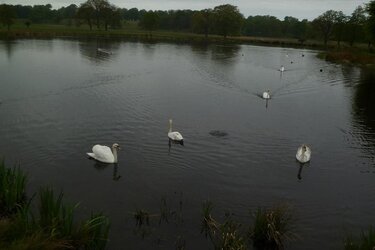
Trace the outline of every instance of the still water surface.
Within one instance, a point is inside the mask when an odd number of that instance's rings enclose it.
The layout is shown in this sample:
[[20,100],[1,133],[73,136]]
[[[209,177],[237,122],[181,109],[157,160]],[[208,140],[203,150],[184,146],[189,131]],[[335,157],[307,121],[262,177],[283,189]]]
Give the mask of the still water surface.
[[[67,200],[73,202],[79,201],[82,215],[88,215],[91,210],[102,211],[110,217],[112,222],[109,249],[163,249],[174,249],[175,242],[186,242],[186,249],[208,249],[211,245],[200,232],[201,206],[205,199],[214,203],[214,215],[221,221],[226,212],[231,212],[236,220],[248,225],[252,220],[250,212],[260,206],[267,207],[284,202],[292,205],[298,240],[288,245],[288,249],[341,249],[343,237],[349,232],[357,233],[375,221],[375,171],[374,164],[375,136],[374,73],[352,67],[334,65],[316,58],[316,52],[308,50],[249,46],[201,46],[98,41],[22,40],[0,43],[0,155],[5,157],[8,164],[19,163],[28,174],[30,195],[46,184],[64,190]],[[166,199],[170,208],[179,212],[180,218],[177,222],[159,226],[157,218],[143,240],[136,231],[132,213],[139,208],[158,214],[162,198]],[[110,145],[116,142],[122,146],[118,166],[98,164],[85,156],[94,144]],[[313,152],[311,163],[301,169],[295,160],[296,148],[303,143],[310,145]],[[185,138],[185,146],[173,144],[169,149],[167,134],[169,118],[173,118],[175,130],[180,131]],[[273,98],[267,103],[258,96],[268,88]],[[287,70],[282,74],[277,70],[282,64]],[[104,53],[96,48],[101,48],[111,53]]]

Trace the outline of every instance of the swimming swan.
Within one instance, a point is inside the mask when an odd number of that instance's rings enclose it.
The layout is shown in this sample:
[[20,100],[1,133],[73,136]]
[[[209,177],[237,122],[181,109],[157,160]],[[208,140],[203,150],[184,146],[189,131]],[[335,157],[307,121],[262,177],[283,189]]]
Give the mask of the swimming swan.
[[270,91],[268,90],[265,92],[263,92],[262,98],[265,99],[270,99]]
[[306,163],[310,161],[311,155],[311,150],[307,145],[303,144],[298,149],[296,155],[296,159],[301,163]]
[[281,66],[279,70],[280,72],[284,72],[285,70],[284,66]]
[[90,157],[98,161],[105,163],[117,163],[118,161],[117,154],[117,150],[121,149],[120,148],[119,144],[115,143],[112,146],[112,150],[107,146],[98,145],[94,145],[92,149],[93,153],[87,153]]
[[179,142],[182,146],[183,144],[183,139],[182,135],[178,132],[176,131],[172,132],[172,119],[170,119],[169,122],[169,130],[168,135],[169,139],[175,142]]

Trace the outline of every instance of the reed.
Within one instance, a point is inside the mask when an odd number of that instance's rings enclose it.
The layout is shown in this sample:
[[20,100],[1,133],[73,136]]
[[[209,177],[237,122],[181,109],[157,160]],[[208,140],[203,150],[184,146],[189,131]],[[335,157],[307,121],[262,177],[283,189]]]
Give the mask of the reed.
[[292,216],[289,210],[289,206],[277,206],[272,208],[266,209],[258,208],[254,215],[254,219],[255,218],[253,227],[250,228],[249,233],[249,237],[252,242],[254,247],[258,249],[283,249],[285,241],[294,239],[296,237],[292,231],[291,222],[292,224]]
[[375,249],[375,229],[371,226],[367,232],[363,231],[362,232],[359,240],[355,240],[352,236],[347,236],[345,240],[345,250],[371,250]]
[[110,224],[108,218],[100,214],[92,214],[90,219],[79,222],[75,220],[75,210],[79,205],[66,205],[63,201],[63,194],[61,191],[57,196],[51,188],[41,188],[39,191],[39,201],[36,217],[33,212],[32,205],[34,195],[31,199],[27,200],[25,195],[26,179],[26,175],[18,168],[6,169],[4,162],[0,162],[0,249],[36,249],[40,250],[67,249],[86,249],[101,250],[105,248],[108,238]]
[[18,208],[24,204],[26,200],[25,190],[27,177],[20,169],[19,167],[6,168],[3,160],[0,163],[0,216],[8,216],[16,212]]
[[203,205],[203,218],[202,222],[201,233],[205,233],[206,237],[209,236],[210,240],[212,243],[215,249],[236,250],[243,250],[247,249],[244,237],[242,235],[241,230],[241,225],[233,220],[230,216],[226,216],[224,223],[220,223],[212,217],[211,213],[213,209],[213,204],[207,200]]

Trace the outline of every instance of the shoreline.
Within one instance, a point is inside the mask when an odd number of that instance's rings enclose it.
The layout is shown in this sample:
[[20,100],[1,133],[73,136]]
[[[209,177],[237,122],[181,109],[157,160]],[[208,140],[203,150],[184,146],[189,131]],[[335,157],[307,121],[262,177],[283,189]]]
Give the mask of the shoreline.
[[40,29],[34,28],[26,29],[0,30],[0,40],[31,39],[53,39],[57,38],[68,39],[117,39],[126,41],[145,42],[152,43],[163,42],[181,44],[198,44],[205,45],[216,44],[247,45],[294,48],[299,48],[316,50],[320,50],[317,56],[324,60],[340,64],[352,64],[358,66],[374,67],[375,63],[375,53],[363,48],[350,48],[346,47],[340,49],[336,48],[335,42],[331,41],[326,48],[320,41],[308,40],[302,43],[298,39],[288,38],[249,37],[239,36],[226,38],[216,35],[203,36],[205,35],[183,32],[153,31],[152,33],[141,30],[130,31],[122,30],[113,30],[109,31],[99,30],[88,30],[69,27],[65,29]]

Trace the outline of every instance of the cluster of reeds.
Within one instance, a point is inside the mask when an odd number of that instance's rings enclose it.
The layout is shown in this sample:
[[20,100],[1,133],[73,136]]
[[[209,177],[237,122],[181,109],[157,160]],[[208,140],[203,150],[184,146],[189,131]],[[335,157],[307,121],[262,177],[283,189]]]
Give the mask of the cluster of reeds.
[[18,207],[22,206],[26,200],[25,190],[26,182],[26,176],[20,169],[15,167],[11,169],[5,167],[4,161],[0,161],[0,217],[8,216],[16,212]]
[[233,220],[230,216],[226,216],[224,223],[220,223],[212,217],[213,204],[207,200],[203,205],[203,218],[202,222],[201,233],[204,233],[211,241],[215,249],[238,250],[242,250],[247,249],[246,241],[241,232],[241,225]]
[[249,237],[253,243],[254,247],[260,249],[283,249],[285,240],[292,240],[296,237],[292,231],[292,216],[289,210],[289,206],[277,206],[275,207],[266,209],[264,208],[258,208],[254,215],[254,222],[253,227],[250,228],[249,233]]
[[352,236],[348,236],[345,240],[345,250],[371,250],[375,249],[375,229],[371,226],[367,232],[363,231],[362,232],[359,239],[355,240]]
[[285,241],[292,240],[296,237],[292,232],[292,217],[287,206],[278,206],[267,209],[258,208],[254,216],[254,220],[253,225],[247,232],[243,230],[241,224],[233,220],[230,215],[226,215],[223,223],[219,222],[212,217],[212,212],[213,206],[211,202],[205,202],[203,206],[203,213],[202,228],[201,232],[205,234],[211,241],[215,249],[237,249],[241,250],[250,248],[246,244],[247,242],[252,243],[255,249],[283,249]]
[[52,188],[41,188],[39,192],[39,198],[37,208],[32,207],[33,199],[27,200],[25,193],[26,177],[19,168],[6,169],[3,161],[0,166],[0,179],[1,183],[0,200],[0,209],[1,213],[0,222],[0,249],[105,249],[108,237],[109,227],[109,219],[101,214],[93,214],[90,219],[82,221],[78,221],[74,219],[75,210],[78,205],[66,205],[63,201],[63,194],[61,191],[56,197]]

